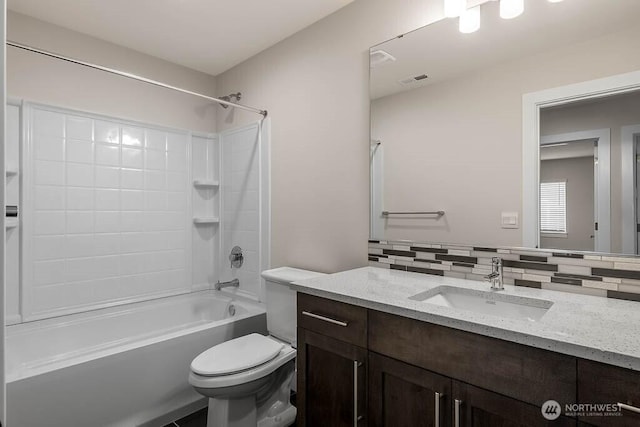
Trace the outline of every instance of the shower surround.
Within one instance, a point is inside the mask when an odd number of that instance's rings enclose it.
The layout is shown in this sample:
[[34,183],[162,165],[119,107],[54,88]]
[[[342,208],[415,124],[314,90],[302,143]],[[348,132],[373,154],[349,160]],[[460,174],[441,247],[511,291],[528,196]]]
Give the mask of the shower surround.
[[[66,375],[91,366],[115,366],[132,374],[119,377],[103,372],[105,378],[114,378],[113,386],[105,385],[105,391],[113,395],[142,383],[150,394],[126,414],[129,420],[146,421],[202,403],[187,383],[188,362],[206,347],[243,334],[266,330],[260,302],[264,293],[260,272],[269,266],[269,119],[220,133],[200,133],[12,99],[7,147],[16,154],[17,202],[20,216],[6,242],[16,256],[8,259],[7,308],[9,316],[7,351],[13,361],[8,374],[9,401],[8,414],[23,417],[32,410],[19,402],[37,401],[40,387],[25,387],[29,383],[43,381],[51,386],[63,380],[65,389],[80,388],[89,399],[95,392],[78,376]],[[161,336],[162,347],[177,349],[176,371],[167,377],[165,364],[146,365],[144,373],[136,367],[143,360],[152,358],[156,342],[147,340],[152,336]],[[242,246],[245,259],[242,269],[231,268],[226,258],[232,246]],[[212,290],[217,280],[241,279],[238,289]],[[224,307],[233,303],[252,315],[228,318]],[[173,398],[157,391],[165,389],[168,380],[179,393]],[[100,399],[106,413],[117,414],[122,408],[110,407],[108,400]],[[175,312],[179,308],[192,317],[188,322]],[[114,339],[121,331],[134,331],[128,335]],[[209,312],[224,301],[223,307],[214,314]],[[113,426],[127,421],[112,419]],[[172,315],[161,315],[167,309]]]

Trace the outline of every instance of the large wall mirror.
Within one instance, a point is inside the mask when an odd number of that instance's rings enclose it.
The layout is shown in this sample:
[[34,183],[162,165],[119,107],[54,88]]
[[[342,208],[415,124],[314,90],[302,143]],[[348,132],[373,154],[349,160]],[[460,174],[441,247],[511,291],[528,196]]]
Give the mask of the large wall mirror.
[[442,20],[370,48],[371,139],[370,144],[371,186],[371,239],[398,240],[494,246],[522,246],[546,249],[638,254],[639,221],[637,157],[640,132],[640,31],[640,1],[565,0],[558,3],[545,0],[527,0],[523,15],[510,20],[500,19],[498,2],[489,1],[481,5],[481,28],[474,33],[460,33],[457,19]]

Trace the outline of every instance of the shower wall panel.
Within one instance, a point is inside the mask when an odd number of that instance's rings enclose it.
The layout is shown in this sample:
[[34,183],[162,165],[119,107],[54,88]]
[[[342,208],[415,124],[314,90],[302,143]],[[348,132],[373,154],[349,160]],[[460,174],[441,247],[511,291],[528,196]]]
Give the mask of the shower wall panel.
[[25,109],[26,131],[23,155],[23,234],[24,241],[22,309],[23,320],[42,318],[134,300],[189,291],[191,287],[189,262],[191,249],[188,241],[191,225],[188,145],[190,140],[189,132],[162,128],[84,113],[31,104]]
[[[222,152],[223,236],[221,260],[221,273],[222,281],[237,277],[240,281],[240,290],[249,296],[263,300],[264,294],[260,272],[269,267],[268,252],[268,202],[269,198],[268,177],[268,133],[264,131],[269,122],[260,122],[255,124],[220,133]],[[239,246],[243,249],[244,262],[241,268],[232,268],[227,258],[234,246]]]

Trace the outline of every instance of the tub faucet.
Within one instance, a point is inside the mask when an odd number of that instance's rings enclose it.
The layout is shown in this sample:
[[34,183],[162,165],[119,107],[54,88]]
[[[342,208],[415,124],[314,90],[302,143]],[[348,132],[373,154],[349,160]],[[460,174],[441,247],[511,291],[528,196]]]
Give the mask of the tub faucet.
[[214,286],[215,291],[216,290],[220,290],[227,287],[239,287],[240,281],[239,283],[239,279],[235,279],[226,282],[222,282],[218,281]]
[[484,277],[487,282],[488,280],[491,284],[491,289],[499,291],[504,290],[503,281],[503,268],[502,259],[498,257],[492,257],[492,272],[488,275]]

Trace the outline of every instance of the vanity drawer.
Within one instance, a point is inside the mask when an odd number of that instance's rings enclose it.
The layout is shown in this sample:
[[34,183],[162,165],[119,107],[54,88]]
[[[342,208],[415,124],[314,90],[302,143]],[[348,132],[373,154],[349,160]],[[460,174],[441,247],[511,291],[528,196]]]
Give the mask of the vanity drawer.
[[376,352],[464,382],[479,387],[496,392],[539,407],[546,401],[552,399],[562,404],[576,402],[576,359],[572,357],[497,339],[466,332],[412,319],[370,310],[369,315],[369,349]]
[[297,296],[297,325],[302,328],[365,348],[367,347],[367,310],[364,308],[319,297],[298,293]]
[[622,409],[622,417],[585,417],[580,420],[596,426],[618,426],[623,427],[640,425],[640,413],[633,412],[634,408],[640,411],[640,372],[630,370],[600,363],[579,359],[578,364],[578,403],[622,403],[631,407]]

